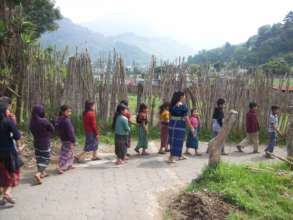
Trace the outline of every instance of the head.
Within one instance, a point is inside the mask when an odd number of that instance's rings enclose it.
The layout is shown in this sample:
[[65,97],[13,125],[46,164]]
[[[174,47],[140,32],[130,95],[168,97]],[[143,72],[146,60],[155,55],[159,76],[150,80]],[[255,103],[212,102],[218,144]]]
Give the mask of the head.
[[45,117],[45,113],[44,108],[42,105],[36,105],[33,107],[32,114],[32,118],[38,117],[43,118]]
[[249,105],[249,109],[252,110],[256,111],[257,109],[257,104],[254,102],[250,102]]
[[117,118],[119,115],[123,115],[127,114],[128,110],[127,106],[126,106],[123,104],[119,104],[117,107],[113,120],[112,127],[112,129],[115,129],[115,125]]
[[128,107],[128,103],[129,105],[128,100],[123,100],[119,103],[122,104]]
[[217,101],[217,107],[222,108],[224,108],[225,102],[226,101],[222,98],[219,98]]
[[85,113],[91,111],[95,111],[95,103],[90,101],[86,101],[85,104],[84,114]]
[[191,109],[191,113],[190,111],[191,116],[197,116],[197,110],[198,109],[195,108]]
[[147,105],[143,103],[141,103],[139,107],[138,113],[143,113],[141,112],[147,113],[148,109]]
[[280,107],[276,105],[273,105],[271,108],[272,113],[275,115],[277,115],[279,113]]
[[174,93],[171,101],[171,107],[175,106],[178,102],[185,102],[186,96],[185,98],[185,93],[180,91],[178,91]]
[[66,105],[62,105],[60,108],[59,116],[63,116],[68,117],[72,114],[72,111],[70,107]]
[[166,110],[168,111],[170,107],[170,103],[168,102],[163,103],[160,107],[160,113],[161,113]]
[[0,103],[2,103],[6,105],[7,105],[8,111],[10,109],[12,105],[12,101],[11,98],[10,98],[6,96],[2,96],[1,98],[0,96]]

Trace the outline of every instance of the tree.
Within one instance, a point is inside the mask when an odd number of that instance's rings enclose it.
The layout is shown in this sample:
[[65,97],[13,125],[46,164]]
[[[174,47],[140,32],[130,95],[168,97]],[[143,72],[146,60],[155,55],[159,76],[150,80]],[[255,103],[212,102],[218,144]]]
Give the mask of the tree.
[[52,31],[57,29],[58,27],[57,23],[55,23],[56,20],[61,19],[61,14],[59,10],[60,9],[55,8],[55,2],[50,0],[24,0],[22,1],[21,2],[23,7],[25,20],[26,19],[31,22],[36,26],[35,32],[35,36],[33,37],[38,38],[41,34],[47,31]]

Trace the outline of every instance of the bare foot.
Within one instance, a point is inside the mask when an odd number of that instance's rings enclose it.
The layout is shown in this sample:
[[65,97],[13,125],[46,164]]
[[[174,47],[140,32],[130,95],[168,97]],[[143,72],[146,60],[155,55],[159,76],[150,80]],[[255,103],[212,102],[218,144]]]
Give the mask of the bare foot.
[[38,184],[42,184],[41,175],[42,174],[37,173],[37,175],[36,173],[34,177],[37,183]]

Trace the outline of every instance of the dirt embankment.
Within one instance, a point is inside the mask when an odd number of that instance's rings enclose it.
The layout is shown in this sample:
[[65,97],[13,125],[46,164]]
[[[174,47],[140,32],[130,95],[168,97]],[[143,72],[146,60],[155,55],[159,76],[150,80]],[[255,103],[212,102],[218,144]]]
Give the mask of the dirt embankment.
[[170,213],[170,219],[175,220],[224,220],[227,216],[232,209],[233,211],[233,207],[229,204],[220,199],[220,198],[216,193],[204,192],[199,192],[189,193],[185,192],[181,194],[176,198],[172,201],[168,208]]

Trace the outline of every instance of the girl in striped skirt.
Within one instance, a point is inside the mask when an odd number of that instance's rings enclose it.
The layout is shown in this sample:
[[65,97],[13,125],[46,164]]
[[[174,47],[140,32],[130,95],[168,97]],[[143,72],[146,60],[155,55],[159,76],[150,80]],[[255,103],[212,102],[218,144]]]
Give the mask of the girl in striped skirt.
[[53,126],[45,116],[44,106],[40,105],[36,105],[33,109],[30,122],[30,130],[33,136],[34,140],[35,154],[37,165],[37,173],[35,174],[35,178],[37,182],[37,183],[41,184],[42,182],[42,178],[44,178],[48,176],[47,172],[46,174],[46,169],[49,163],[50,159],[50,154],[51,150],[50,143],[50,139],[54,131],[54,127]]

